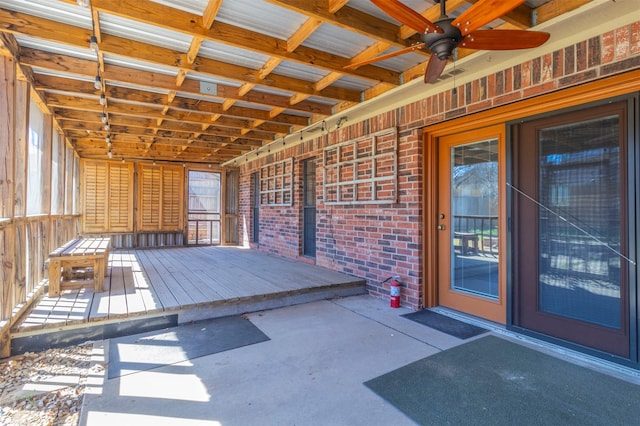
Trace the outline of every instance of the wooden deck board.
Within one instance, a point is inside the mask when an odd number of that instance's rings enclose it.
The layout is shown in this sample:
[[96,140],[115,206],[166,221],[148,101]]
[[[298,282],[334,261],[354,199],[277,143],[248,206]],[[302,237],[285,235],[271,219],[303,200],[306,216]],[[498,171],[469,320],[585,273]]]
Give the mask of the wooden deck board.
[[[112,276],[110,273],[104,280],[104,292],[94,293],[90,308],[89,317],[89,322],[99,321],[103,320],[108,319],[109,306],[110,300],[110,292]],[[112,272],[113,268],[111,264],[109,267],[110,272]]]
[[92,288],[65,289],[59,297],[42,297],[20,323],[13,327],[12,333],[34,333],[78,324],[130,318],[139,318],[145,315],[161,315],[203,307],[212,307],[219,303],[240,303],[244,301],[260,302],[270,297],[285,297],[325,286],[329,288],[342,284],[351,285],[355,283],[364,284],[363,280],[348,275],[307,264],[268,255],[262,252],[234,247],[189,247],[140,250],[111,250],[108,265],[109,274],[105,279],[105,291],[96,293]]
[[87,322],[89,317],[92,302],[93,298],[93,291],[83,288],[78,290],[74,304],[69,313],[67,320],[67,325],[71,325],[76,324]]
[[[225,288],[235,297],[246,297],[281,291],[279,287],[268,281],[262,277],[262,268],[257,272],[253,272],[260,264],[252,256],[244,262],[238,262],[230,261],[225,264],[217,264],[211,260],[215,258],[217,254],[219,257],[222,252],[211,251],[209,247],[200,247],[197,251],[203,266],[203,272],[214,281],[216,286]],[[276,267],[275,262],[271,267]],[[221,258],[228,258],[226,255]]]
[[180,249],[173,248],[169,249],[157,250],[155,254],[169,273],[174,277],[176,281],[180,282],[180,286],[190,298],[185,300],[184,306],[191,304],[201,305],[213,300],[203,292],[201,287],[194,282],[193,277],[188,277],[188,271],[195,266],[192,260],[180,255]]
[[110,319],[126,317],[127,313],[127,303],[125,289],[125,284],[123,271],[119,257],[115,253],[115,259],[111,261],[112,265],[111,282],[109,296],[109,303],[108,318]]
[[145,311],[148,314],[163,312],[163,307],[157,294],[149,279],[145,274],[140,264],[137,259],[135,252],[131,251],[126,251],[126,261],[132,270],[132,276],[134,280],[134,288],[136,292],[140,297],[144,305]]
[[157,270],[154,263],[149,258],[147,250],[141,250],[137,252],[138,261],[145,275],[153,285],[156,291],[163,310],[178,309],[180,305],[180,303],[168,286],[168,283],[165,282],[162,276]]
[[114,253],[114,258],[119,260],[124,283],[125,296],[127,309],[129,314],[138,313],[146,313],[146,307],[142,296],[136,287],[132,265],[131,256],[125,253]]

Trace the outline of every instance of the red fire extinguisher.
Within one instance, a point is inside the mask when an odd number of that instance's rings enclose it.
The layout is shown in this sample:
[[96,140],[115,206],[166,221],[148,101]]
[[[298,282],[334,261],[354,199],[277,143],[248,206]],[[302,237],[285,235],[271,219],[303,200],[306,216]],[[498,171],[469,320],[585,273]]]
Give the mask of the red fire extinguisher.
[[390,289],[390,308],[400,308],[400,288],[401,286],[399,277],[395,276],[394,277],[390,277],[383,281],[383,284],[389,281]]

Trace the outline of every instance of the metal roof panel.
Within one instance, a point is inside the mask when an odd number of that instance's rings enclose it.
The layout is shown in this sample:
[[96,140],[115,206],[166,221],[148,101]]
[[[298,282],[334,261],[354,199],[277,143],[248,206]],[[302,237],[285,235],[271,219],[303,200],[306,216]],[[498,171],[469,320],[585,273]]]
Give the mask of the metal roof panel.
[[92,29],[92,21],[90,9],[82,7],[75,2],[71,3],[47,0],[0,0],[0,7],[43,18],[54,21],[87,29]]
[[188,51],[192,40],[192,36],[151,25],[138,21],[104,13],[99,14],[101,32],[145,43],[170,49],[184,53]]
[[228,86],[235,87],[239,87],[243,84],[238,81],[214,76],[207,74],[200,73],[192,71],[188,71],[187,78],[197,81],[208,83],[217,84],[222,84]]
[[278,65],[273,72],[275,74],[281,75],[306,81],[315,82],[329,74],[329,72],[319,68],[295,62],[285,60]]
[[57,54],[69,56],[82,59],[97,61],[96,53],[92,52],[89,48],[81,48],[52,41],[19,34],[15,34],[15,39],[21,47],[25,47],[40,50]]
[[377,40],[344,29],[330,24],[323,24],[306,39],[302,44],[304,46],[327,52],[344,57],[350,58],[356,55],[369,46],[373,44]]
[[136,60],[131,58],[125,58],[110,54],[104,54],[104,60],[105,64],[115,65],[124,67],[156,73],[165,75],[176,76],[178,72],[176,68],[161,65],[140,60]]
[[303,15],[261,0],[234,0],[232,1],[224,1],[219,10],[216,20],[237,26],[246,29],[285,40],[289,38],[308,18]]
[[333,86],[342,88],[347,89],[359,91],[363,91],[375,86],[376,82],[356,77],[349,75],[345,75],[332,84]]
[[211,59],[222,61],[256,70],[262,67],[266,61],[271,57],[264,54],[258,53],[221,43],[205,40],[202,44],[199,52],[199,56]]
[[208,4],[210,0],[150,0],[156,3],[182,10],[186,12],[195,14],[202,15]]

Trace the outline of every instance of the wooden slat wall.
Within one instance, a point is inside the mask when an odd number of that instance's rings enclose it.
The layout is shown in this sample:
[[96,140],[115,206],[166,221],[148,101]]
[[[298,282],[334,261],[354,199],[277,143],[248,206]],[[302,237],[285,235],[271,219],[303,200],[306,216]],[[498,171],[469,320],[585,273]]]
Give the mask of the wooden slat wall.
[[[74,153],[64,139],[60,139],[59,150],[52,152],[52,139],[54,128],[51,116],[45,111],[43,143],[41,192],[42,200],[42,214],[35,216],[26,216],[27,192],[27,146],[29,126],[28,118],[30,108],[40,108],[31,98],[31,85],[24,74],[20,72],[12,58],[0,55],[0,140],[0,357],[8,354],[8,327],[13,320],[12,316],[27,309],[37,290],[43,288],[44,262],[52,246],[76,235],[79,228],[79,217],[71,215],[51,215],[51,176],[55,173],[58,178],[58,187],[73,189],[74,174],[80,171],[71,167],[71,174],[57,169],[66,167],[60,158],[74,158]],[[74,197],[68,196],[57,201],[64,207],[59,212],[72,211],[71,207],[63,205]],[[55,170],[51,167],[54,154],[59,162]],[[60,197],[64,194],[62,189]]]
[[26,81],[20,80],[15,80],[15,119],[14,123],[15,133],[15,169],[15,201],[14,216],[23,216],[26,211],[26,200],[27,150],[29,106],[29,87]]
[[0,218],[8,218],[13,216],[14,184],[14,144],[11,142],[14,140],[15,122],[14,108],[15,100],[14,94],[15,70],[15,65],[12,58],[3,58],[6,60],[0,61],[0,92],[5,95],[0,98],[0,117],[5,117],[0,123],[0,198],[3,202],[0,205]]
[[[7,220],[13,217],[15,202],[15,171],[14,167],[15,157],[15,146],[14,142],[15,134],[15,65],[13,58],[0,57],[0,93],[4,93],[5,97],[0,98],[0,201],[0,220]],[[11,295],[15,272],[14,268],[15,250],[14,246],[15,236],[13,227],[0,228],[0,320],[4,320],[10,317],[13,304]]]
[[14,277],[14,264],[13,260],[15,255],[15,249],[14,245],[15,237],[14,227],[8,227],[0,230],[0,306],[0,320],[5,320],[10,317],[13,306],[13,301],[12,296]]

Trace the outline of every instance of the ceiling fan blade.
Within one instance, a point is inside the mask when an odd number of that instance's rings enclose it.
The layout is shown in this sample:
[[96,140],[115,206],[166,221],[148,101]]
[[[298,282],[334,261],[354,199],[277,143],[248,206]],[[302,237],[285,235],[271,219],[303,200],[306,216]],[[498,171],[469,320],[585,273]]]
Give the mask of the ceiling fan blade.
[[434,54],[433,53],[430,57],[428,64],[425,71],[424,80],[425,83],[435,83],[438,79],[442,73],[447,64],[447,59],[441,59]]
[[479,0],[469,8],[452,21],[452,25],[458,28],[464,36],[502,16],[525,2],[527,0]]
[[538,47],[543,44],[550,38],[550,33],[542,32],[519,30],[478,30],[468,35],[459,43],[459,47],[472,49],[491,50],[503,50],[522,49]]
[[425,47],[425,43],[420,43],[392,52],[378,56],[372,58],[348,65],[343,67],[343,69],[356,69],[362,66],[401,55],[407,53],[424,48]]
[[397,0],[371,0],[371,2],[388,15],[413,29],[421,34],[431,32],[442,33],[442,30],[437,26],[412,9]]

